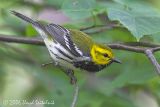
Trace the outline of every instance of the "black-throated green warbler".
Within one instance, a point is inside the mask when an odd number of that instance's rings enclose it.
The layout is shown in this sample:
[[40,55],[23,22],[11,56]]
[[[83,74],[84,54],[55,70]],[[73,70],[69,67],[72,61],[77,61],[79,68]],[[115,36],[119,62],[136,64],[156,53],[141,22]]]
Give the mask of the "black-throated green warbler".
[[[115,59],[112,51],[110,48],[105,46],[105,45],[94,42],[88,35],[78,30],[68,29],[56,24],[43,24],[38,21],[35,21],[17,12],[13,11],[12,12],[13,14],[26,21],[32,24],[33,26],[43,39],[46,46],[49,52],[51,57],[53,58],[54,62],[60,66],[65,68],[69,70],[67,71],[73,70],[78,68],[87,71],[92,72],[96,72],[101,70],[113,62],[121,63],[120,62],[120,61]],[[70,75],[71,73],[69,72],[66,74]],[[71,82],[72,80],[74,78],[71,78]]]

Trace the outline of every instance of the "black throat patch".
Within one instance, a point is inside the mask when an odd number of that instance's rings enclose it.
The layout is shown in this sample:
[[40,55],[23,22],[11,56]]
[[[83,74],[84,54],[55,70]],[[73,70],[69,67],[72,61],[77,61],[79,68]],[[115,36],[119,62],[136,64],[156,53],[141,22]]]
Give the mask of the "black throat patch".
[[73,63],[76,68],[79,68],[85,70],[89,72],[97,72],[105,68],[107,65],[98,65],[92,62],[82,61],[78,62],[75,62]]

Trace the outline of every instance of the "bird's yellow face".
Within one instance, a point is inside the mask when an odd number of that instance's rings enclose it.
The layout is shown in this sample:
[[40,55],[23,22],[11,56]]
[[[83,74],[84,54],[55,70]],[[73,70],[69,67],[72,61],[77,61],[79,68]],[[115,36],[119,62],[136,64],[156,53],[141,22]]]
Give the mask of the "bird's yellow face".
[[104,45],[94,44],[91,49],[91,54],[90,52],[93,62],[97,64],[104,65],[108,64],[113,61],[114,58],[112,50],[108,47],[102,46]]

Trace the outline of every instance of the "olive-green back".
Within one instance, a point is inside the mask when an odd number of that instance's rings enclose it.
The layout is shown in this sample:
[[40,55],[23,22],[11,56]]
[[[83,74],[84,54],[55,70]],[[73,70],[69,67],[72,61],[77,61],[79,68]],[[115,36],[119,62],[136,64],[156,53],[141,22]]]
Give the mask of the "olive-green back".
[[70,36],[73,41],[80,50],[86,55],[90,55],[90,51],[92,46],[94,43],[91,38],[92,37],[88,37],[90,36],[78,30],[71,29],[69,30],[70,32]]

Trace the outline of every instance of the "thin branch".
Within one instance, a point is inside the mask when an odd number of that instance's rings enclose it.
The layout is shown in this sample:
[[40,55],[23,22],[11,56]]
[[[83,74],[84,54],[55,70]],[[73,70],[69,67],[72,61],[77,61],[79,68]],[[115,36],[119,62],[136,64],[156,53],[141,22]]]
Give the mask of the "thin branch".
[[79,29],[82,31],[91,29],[96,28],[101,28],[106,27],[104,28],[110,29],[116,27],[120,27],[120,24],[119,23],[111,22],[110,23],[103,25],[95,25],[83,28]]
[[[99,33],[103,31],[107,31],[105,30],[111,29],[117,27],[122,27],[119,23],[111,22],[110,23],[103,25],[95,25],[83,28],[79,29],[82,31],[88,34],[94,34]],[[88,31],[91,30],[92,29],[92,31]]]
[[89,35],[94,34],[95,34],[103,32],[107,30],[107,28],[103,27],[101,28],[97,28],[90,30],[92,31],[88,30],[87,30],[82,31],[86,33],[87,34],[91,34]]
[[137,46],[150,47],[154,48],[155,47],[160,47],[160,45],[159,44],[155,44],[147,42],[127,42],[124,44],[132,46]]
[[[43,40],[39,38],[33,38],[19,37],[15,37],[7,35],[2,35],[1,33],[0,37],[0,41],[5,42],[20,43],[26,44],[39,45],[43,46],[44,44]],[[139,47],[131,46],[125,43],[114,43],[110,44],[105,44],[108,46],[112,48],[113,49],[121,50],[125,50],[139,53],[144,53],[146,49],[144,48]],[[155,45],[155,47],[159,46],[155,44],[153,44],[152,43],[152,47]],[[138,42],[134,42],[137,43],[138,45]]]
[[156,69],[158,75],[160,75],[160,66],[153,54],[153,49],[155,48],[151,49],[146,49],[145,53],[146,55],[149,59]]
[[160,47],[154,47],[156,48],[152,48],[152,52],[155,52],[160,50]]
[[84,27],[86,28],[81,28],[80,31],[83,31],[95,28],[102,28],[108,26],[106,25],[92,25],[94,26]]
[[73,100],[71,106],[72,107],[76,107],[76,103],[78,98],[79,88],[77,84],[75,84],[75,88]]
[[[0,41],[5,42],[7,42],[20,43],[27,44],[40,45],[44,45],[44,43],[42,39],[34,38],[19,37],[15,37],[6,35],[0,35]],[[114,43],[110,44],[105,44],[107,45],[113,49],[124,50],[136,52],[141,53],[145,53],[143,52],[147,49],[144,48],[132,46],[128,45],[128,43]],[[151,46],[151,43],[147,43],[150,45],[147,45],[152,47],[154,46],[156,47],[160,45],[152,44]],[[144,45],[144,43],[134,42],[135,44]],[[145,43],[146,45],[148,44],[146,43]]]
[[120,43],[122,44],[118,43],[115,43],[111,44],[107,44],[107,46],[111,47],[113,49],[121,50],[125,50],[139,53],[144,53],[145,49],[145,48],[136,47],[125,45],[127,44],[124,44]]
[[44,45],[44,43],[42,39],[34,38],[18,37],[6,35],[2,35],[1,33],[0,37],[0,41],[5,42],[9,42],[18,43],[29,44],[40,45]]

